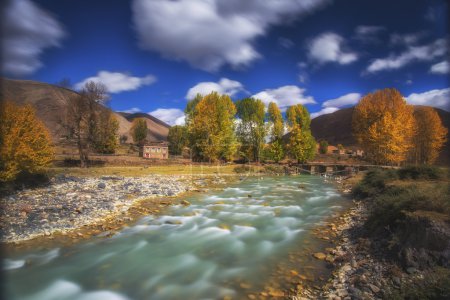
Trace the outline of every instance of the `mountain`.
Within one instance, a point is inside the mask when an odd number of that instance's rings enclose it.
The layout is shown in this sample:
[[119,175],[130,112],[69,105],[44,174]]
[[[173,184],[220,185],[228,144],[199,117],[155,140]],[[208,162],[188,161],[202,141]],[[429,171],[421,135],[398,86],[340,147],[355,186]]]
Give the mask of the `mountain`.
[[132,123],[134,119],[141,118],[145,119],[147,126],[149,130],[147,137],[149,141],[167,141],[168,132],[170,127],[171,126],[160,120],[155,117],[145,113],[132,113],[119,112],[119,114],[125,118]]
[[[77,95],[77,92],[69,89],[46,83],[26,80],[16,80],[0,78],[0,97],[2,100],[11,101],[17,104],[22,105],[29,103],[36,109],[37,116],[42,120],[49,130],[55,142],[59,141],[63,132],[60,124],[61,118],[65,115],[70,104],[70,98]],[[167,140],[168,129],[170,126],[152,116],[143,113],[148,120],[147,124],[149,129],[149,140],[154,141]],[[114,115],[119,122],[119,127],[118,134],[128,136],[128,141],[132,141],[130,132],[132,119],[122,113],[115,112],[104,106],[99,106],[99,109],[110,110]]]
[[[351,107],[342,109],[330,114],[325,114],[313,119],[311,122],[311,130],[313,135],[317,141],[322,140],[326,140],[329,144],[334,145],[341,144],[345,146],[352,146],[356,145],[356,141],[352,135],[352,115],[355,107]],[[447,137],[448,140],[438,159],[438,163],[448,165],[450,164],[450,144],[449,137]],[[450,112],[438,108],[434,108],[441,119],[444,126],[448,129],[450,129]]]

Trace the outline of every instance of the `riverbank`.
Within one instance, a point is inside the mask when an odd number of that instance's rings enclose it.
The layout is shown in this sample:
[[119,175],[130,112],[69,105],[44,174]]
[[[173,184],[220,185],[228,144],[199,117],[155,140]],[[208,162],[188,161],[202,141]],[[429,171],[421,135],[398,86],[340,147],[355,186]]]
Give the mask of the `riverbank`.
[[333,270],[332,274],[323,286],[315,286],[307,282],[297,287],[297,299],[332,299],[336,300],[365,299],[446,299],[450,298],[449,260],[450,238],[448,196],[448,178],[442,170],[430,168],[413,168],[395,171],[371,172],[361,181],[352,183],[354,206],[340,216],[328,222],[323,228],[319,228],[316,232],[317,237],[327,240],[331,238],[334,245],[321,252],[312,254],[316,259],[325,261],[328,268]]
[[188,193],[204,191],[208,188],[224,183],[223,177],[207,175],[202,176],[174,175],[151,175],[135,177],[126,177],[114,175],[106,176],[68,176],[61,174],[52,178],[49,184],[43,187],[21,190],[3,197],[0,201],[2,209],[1,220],[2,226],[1,230],[2,244],[7,247],[25,247],[29,245],[37,245],[41,246],[47,243],[51,244],[57,240],[65,244],[101,234],[107,236],[126,225],[145,215],[162,213],[166,207],[175,204],[190,205],[181,198]]

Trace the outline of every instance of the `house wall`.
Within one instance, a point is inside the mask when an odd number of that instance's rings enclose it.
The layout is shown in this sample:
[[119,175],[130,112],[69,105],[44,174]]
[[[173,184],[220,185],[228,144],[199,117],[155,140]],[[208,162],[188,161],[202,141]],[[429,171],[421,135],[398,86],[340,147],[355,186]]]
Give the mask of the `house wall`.
[[152,158],[157,159],[168,159],[168,147],[166,146],[144,146],[143,153],[143,158],[147,158],[152,159]]

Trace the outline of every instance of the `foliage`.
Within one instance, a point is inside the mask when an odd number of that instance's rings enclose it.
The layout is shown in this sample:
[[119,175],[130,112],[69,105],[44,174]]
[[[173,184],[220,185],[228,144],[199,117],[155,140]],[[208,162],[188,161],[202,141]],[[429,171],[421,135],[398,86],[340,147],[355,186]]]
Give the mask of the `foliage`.
[[431,164],[435,161],[447,139],[447,134],[448,130],[443,126],[438,114],[432,107],[419,107],[413,112],[417,127],[417,131],[413,139],[414,145],[411,152],[411,157],[413,162],[421,164]]
[[363,97],[355,108],[352,118],[353,133],[358,142],[362,147],[366,154],[368,159],[378,164],[399,164],[406,160],[408,152],[413,145],[412,140],[415,130],[415,122],[413,116],[413,106],[407,105],[403,96],[395,89],[385,89],[367,95]]
[[268,158],[276,162],[281,161],[285,155],[282,140],[284,129],[283,117],[276,103],[270,102],[268,107],[268,111],[267,118],[269,124],[270,130],[270,139],[271,143],[269,144],[268,151]]
[[288,108],[286,114],[287,118],[287,122],[290,132],[289,141],[287,147],[290,154],[294,158],[299,162],[304,162],[315,157],[316,143],[314,138],[311,133],[310,126],[311,121],[309,113],[303,105],[299,104],[298,105],[292,106]]
[[255,172],[255,169],[253,167],[246,165],[239,165],[241,166],[236,166],[233,170],[235,173],[240,174]]
[[285,167],[281,165],[266,165],[264,168],[264,172],[268,174],[271,174],[282,175],[286,173],[285,171]]
[[215,161],[220,159],[226,161],[231,160],[236,152],[238,146],[234,131],[234,116],[236,112],[235,106],[228,95],[220,95],[216,92],[212,92],[201,99],[189,114],[192,114],[189,118],[188,127],[189,137],[191,141],[191,150],[195,158],[210,161]]
[[258,161],[260,160],[264,144],[264,139],[266,132],[264,121],[265,117],[265,108],[263,103],[261,100],[252,98],[246,98],[236,102],[237,116],[240,120],[237,127],[237,134],[240,144],[240,152],[243,153],[245,158],[250,158],[254,161]]
[[114,153],[118,146],[118,136],[119,122],[111,112],[107,110],[100,112],[98,118],[94,131],[94,138],[93,143],[95,150],[99,153],[110,154]]
[[327,141],[323,140],[322,139],[319,143],[319,153],[323,154],[327,154],[328,152],[328,147],[329,145]]
[[1,104],[0,116],[0,181],[10,181],[15,179],[22,173],[27,173],[32,174],[41,172],[49,165],[53,158],[54,153],[49,132],[43,123],[36,117],[34,109],[30,105],[18,106],[10,102],[5,102]]
[[283,145],[280,138],[271,143],[266,147],[265,156],[266,159],[271,160],[277,163],[283,159],[284,157],[284,150]]
[[186,146],[188,141],[187,138],[187,129],[185,126],[181,126],[177,125],[178,126],[172,126],[169,130],[168,136],[169,148],[169,153],[173,155],[181,155],[184,147]]
[[342,144],[338,144],[337,146],[338,150],[342,151],[343,149],[344,151],[344,146]]
[[147,136],[147,132],[148,130],[146,120],[143,118],[137,118],[133,120],[133,121],[131,130],[134,143],[139,145],[143,144]]
[[399,179],[405,180],[409,179],[416,180],[444,180],[446,177],[445,171],[437,167],[425,165],[421,165],[419,166],[408,166],[401,169],[397,171]]

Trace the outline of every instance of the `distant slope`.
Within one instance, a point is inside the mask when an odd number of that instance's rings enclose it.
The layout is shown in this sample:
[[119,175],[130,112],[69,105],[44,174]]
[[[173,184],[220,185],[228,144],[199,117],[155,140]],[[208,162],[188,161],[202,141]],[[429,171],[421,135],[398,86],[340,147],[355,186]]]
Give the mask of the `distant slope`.
[[[0,99],[10,101],[22,105],[28,103],[32,105],[36,110],[37,115],[45,124],[50,131],[55,142],[59,140],[63,132],[60,125],[61,119],[66,113],[71,101],[70,98],[77,94],[75,91],[46,83],[26,80],[13,80],[4,78],[0,78]],[[148,122],[149,134],[149,139],[155,141],[166,140],[169,126],[163,122],[151,116],[147,115],[152,122]],[[131,122],[121,113],[113,112],[119,123],[118,135],[126,135],[131,142],[130,128],[131,130]],[[100,109],[111,110],[101,105]]]
[[[311,121],[311,131],[316,140],[325,140],[333,145],[342,144],[345,146],[352,146],[357,144],[352,134],[352,115],[355,107],[351,107],[336,111],[336,112],[319,116]],[[450,164],[450,141],[447,142],[439,157],[438,162],[442,164]],[[434,108],[437,112],[446,128],[450,129],[450,112],[438,108]]]
[[121,115],[127,119],[128,121],[132,123],[134,119],[139,118],[145,118],[149,132],[146,138],[150,141],[160,141],[162,140],[166,142],[170,126],[164,122],[160,120],[155,117],[145,113],[133,113],[117,112]]

